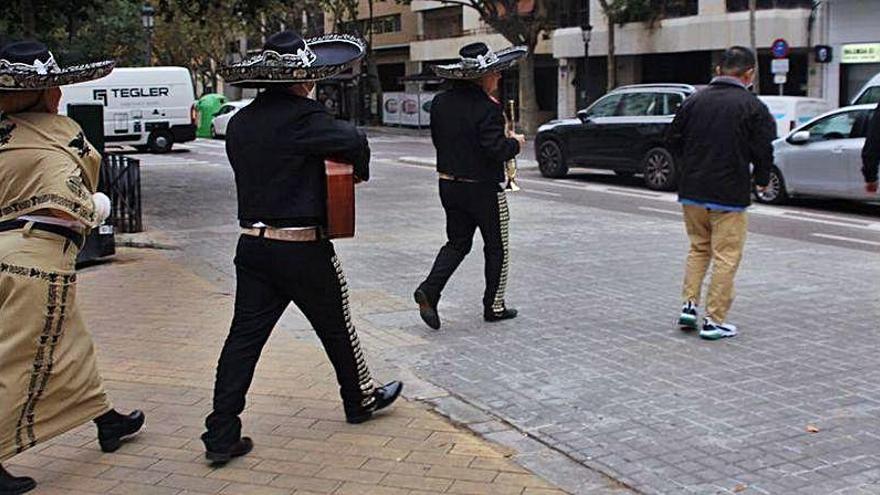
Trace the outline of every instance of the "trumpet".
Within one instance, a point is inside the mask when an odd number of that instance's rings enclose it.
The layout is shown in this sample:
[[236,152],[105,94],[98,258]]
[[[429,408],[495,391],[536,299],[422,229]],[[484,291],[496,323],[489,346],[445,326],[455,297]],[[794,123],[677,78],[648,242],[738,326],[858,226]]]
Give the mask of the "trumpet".
[[[505,162],[505,174],[507,179],[504,189],[505,191],[514,192],[521,190],[521,187],[516,183],[517,167],[517,161],[515,157]],[[511,99],[507,101],[506,111],[504,112],[506,124],[506,134],[509,136],[516,132],[516,114],[515,101]]]

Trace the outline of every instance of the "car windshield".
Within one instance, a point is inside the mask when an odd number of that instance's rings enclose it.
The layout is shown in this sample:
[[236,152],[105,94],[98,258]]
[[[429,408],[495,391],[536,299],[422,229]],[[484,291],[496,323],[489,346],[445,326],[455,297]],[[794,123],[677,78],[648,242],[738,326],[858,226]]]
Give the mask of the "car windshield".
[[880,86],[875,86],[867,89],[853,104],[875,104],[880,103]]

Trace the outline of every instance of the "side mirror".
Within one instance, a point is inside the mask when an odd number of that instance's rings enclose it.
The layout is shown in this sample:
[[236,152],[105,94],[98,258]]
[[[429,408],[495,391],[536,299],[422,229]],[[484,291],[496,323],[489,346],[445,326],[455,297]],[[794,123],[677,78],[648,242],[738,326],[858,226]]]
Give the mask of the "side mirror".
[[581,121],[583,123],[587,123],[591,120],[589,115],[587,111],[585,110],[581,110],[577,112],[577,116]]
[[787,141],[792,144],[804,144],[810,141],[811,136],[809,131],[798,131],[790,136]]

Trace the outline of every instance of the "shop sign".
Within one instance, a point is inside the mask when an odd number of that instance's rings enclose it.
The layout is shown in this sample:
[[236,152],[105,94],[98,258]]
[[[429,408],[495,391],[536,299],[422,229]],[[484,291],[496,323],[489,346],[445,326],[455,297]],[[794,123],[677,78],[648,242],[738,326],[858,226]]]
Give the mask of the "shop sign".
[[861,43],[859,44],[851,44],[843,45],[841,55],[841,63],[847,64],[864,63],[880,63],[880,43]]

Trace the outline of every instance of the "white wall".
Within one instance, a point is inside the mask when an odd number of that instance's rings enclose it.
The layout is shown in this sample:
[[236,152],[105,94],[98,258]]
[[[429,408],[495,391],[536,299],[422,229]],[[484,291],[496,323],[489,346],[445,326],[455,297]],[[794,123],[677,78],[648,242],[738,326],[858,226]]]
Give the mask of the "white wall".
[[831,64],[825,64],[824,71],[824,98],[835,105],[839,102],[840,94],[840,77],[841,67],[840,60],[842,49],[842,45],[851,43],[872,42],[880,42],[880,3],[876,0],[830,0],[823,14],[827,14],[824,25],[826,29],[821,44],[830,44],[833,48],[833,58]]

